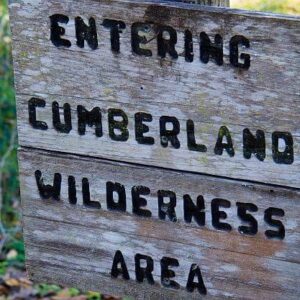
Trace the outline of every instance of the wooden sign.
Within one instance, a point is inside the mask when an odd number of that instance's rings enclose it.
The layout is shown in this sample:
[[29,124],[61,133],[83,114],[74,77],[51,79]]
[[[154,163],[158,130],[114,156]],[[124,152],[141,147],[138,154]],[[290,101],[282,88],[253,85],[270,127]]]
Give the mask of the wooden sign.
[[161,4],[157,1],[93,0],[80,1],[60,0],[37,1],[13,0],[10,5],[14,46],[14,56],[20,150],[19,154],[21,187],[28,272],[33,280],[64,284],[121,296],[128,295],[138,299],[199,299],[202,295],[209,299],[239,298],[254,299],[300,299],[300,261],[300,129],[298,120],[300,115],[300,58],[299,54],[300,18],[170,2]]

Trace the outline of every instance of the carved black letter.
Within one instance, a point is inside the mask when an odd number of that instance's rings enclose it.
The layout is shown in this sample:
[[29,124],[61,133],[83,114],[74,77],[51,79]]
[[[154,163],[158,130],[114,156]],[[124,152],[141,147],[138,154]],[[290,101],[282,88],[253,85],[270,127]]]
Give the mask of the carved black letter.
[[229,201],[228,200],[220,199],[216,198],[218,199],[213,199],[211,203],[212,215],[212,223],[215,228],[219,230],[230,231],[232,230],[231,224],[220,222],[220,219],[225,219],[227,218],[227,214],[223,211],[220,211],[219,208],[222,207],[226,208],[230,208],[231,205]]
[[244,151],[243,151],[245,159],[250,159],[252,155],[252,152],[256,156],[258,160],[263,161],[265,161],[264,160],[266,156],[266,150],[265,135],[263,131],[261,130],[257,130],[256,135],[256,137],[251,133],[249,129],[244,129],[243,134],[243,143]]
[[193,62],[194,58],[193,45],[193,39],[192,32],[188,30],[185,30],[185,58],[186,62]]
[[47,130],[48,128],[48,126],[46,122],[38,121],[36,119],[36,107],[45,107],[46,105],[46,104],[45,100],[37,98],[31,98],[28,103],[29,118],[29,122],[33,128],[43,130]]
[[60,114],[60,110],[59,105],[57,102],[53,102],[52,107],[53,121],[53,125],[55,129],[59,132],[64,133],[69,133],[72,129],[71,109],[70,105],[67,103],[65,103],[63,108],[64,112],[64,120],[65,124],[61,123]]
[[205,224],[205,206],[204,199],[201,195],[197,197],[197,205],[194,204],[190,196],[189,195],[185,195],[183,196],[184,200],[184,216],[185,222],[190,223],[192,222],[192,218],[194,217],[196,221],[199,226],[204,226]]
[[135,116],[135,131],[136,139],[139,144],[153,145],[154,143],[154,138],[152,137],[145,137],[144,134],[145,133],[149,132],[149,127],[142,122],[152,122],[153,119],[151,114],[143,113],[136,113]]
[[[127,127],[128,125],[128,118],[124,111],[123,111],[119,109],[109,109],[108,113],[109,129],[109,135],[112,140],[118,141],[122,141],[124,142],[128,140],[129,136],[129,132]],[[116,121],[115,119],[116,117],[120,117],[124,120],[122,121]],[[115,130],[119,130],[121,134],[117,135],[115,134]]]
[[148,49],[144,49],[140,47],[141,44],[144,45],[148,43],[148,42],[145,36],[140,36],[140,31],[147,31],[152,28],[150,24],[142,23],[133,23],[132,25],[131,32],[132,50],[135,54],[143,56],[151,57],[152,55],[152,51]]
[[249,226],[239,226],[238,229],[241,234],[249,235],[253,235],[257,234],[258,230],[258,225],[257,221],[252,215],[247,213],[247,211],[253,212],[257,212],[259,208],[255,205],[251,203],[238,203],[240,202],[236,203],[236,204],[238,208],[237,213],[238,217],[244,222],[250,223],[249,224]]
[[213,44],[210,39],[208,35],[204,32],[203,31],[200,35],[200,59],[203,63],[207,64],[209,61],[210,57],[214,58],[215,61],[218,66],[223,65],[223,41],[222,37],[218,34],[215,35],[215,43]]
[[199,144],[199,146],[196,142],[195,135],[195,128],[194,123],[192,120],[188,120],[187,123],[187,139],[188,149],[192,151],[205,152],[207,152],[207,148],[205,145]]
[[[127,280],[131,279],[130,278],[126,264],[123,256],[122,252],[118,250],[115,255],[114,258],[112,267],[111,272],[111,276],[115,278],[118,278],[119,275],[122,274],[123,279]],[[121,268],[118,268],[119,263]]]
[[57,47],[61,47],[61,46],[69,48],[70,46],[71,48],[71,42],[68,40],[60,38],[65,34],[65,29],[57,24],[60,23],[66,24],[69,22],[69,18],[67,16],[59,14],[55,14],[55,15],[50,16],[51,28],[51,33],[50,38],[53,44]]
[[169,269],[169,266],[179,267],[179,263],[177,259],[167,257],[163,257],[161,260],[161,281],[162,285],[168,288],[178,289],[181,287],[180,286],[176,281],[172,280],[170,280],[170,278],[174,278],[176,276],[174,271]]
[[76,182],[75,177],[71,176],[69,176],[68,179],[68,190],[69,200],[70,204],[74,204],[73,205],[77,204],[77,197]]
[[102,128],[102,116],[100,108],[96,107],[94,108],[90,111],[86,110],[83,106],[79,105],[77,108],[78,118],[78,133],[81,135],[85,135],[86,131],[86,124],[90,127],[95,126],[95,133],[97,137],[102,137],[103,133]]
[[132,189],[132,199],[133,213],[139,216],[147,217],[151,217],[152,215],[151,211],[143,209],[141,209],[141,207],[145,207],[147,204],[147,200],[139,195],[148,195],[150,194],[150,190],[148,187],[142,186],[134,186]]
[[167,53],[174,59],[178,59],[178,54],[176,50],[175,51],[175,46],[177,43],[177,33],[175,29],[169,26],[163,26],[159,29],[159,33],[157,37],[158,50],[158,54],[161,58],[165,58]]
[[[165,219],[167,215],[172,222],[177,222],[176,211],[175,213],[176,201],[176,195],[174,192],[170,191],[165,191],[162,190],[158,191],[158,202],[159,218],[163,220],[165,220]],[[164,198],[168,198],[171,200],[167,203],[164,202]]]
[[[230,132],[226,126],[222,126],[219,131],[218,137],[214,152],[215,152],[216,155],[222,155],[224,149],[226,150],[230,157],[232,157],[236,154],[235,153],[231,136]],[[223,138],[226,137],[227,141],[227,144],[223,143]]]
[[[107,182],[107,207],[109,210],[126,211],[126,194],[125,187],[119,183],[117,183]],[[118,202],[115,201],[114,197],[114,193],[117,193],[118,195]]]
[[120,33],[122,33],[122,30],[126,28],[125,22],[113,20],[108,19],[104,19],[103,24],[101,24],[105,27],[110,29],[111,41],[111,48],[113,52],[119,53],[120,51]]
[[[244,36],[238,35],[232,38],[230,42],[230,63],[235,67],[241,68],[244,69],[250,69],[251,59],[249,54],[242,53],[239,57],[239,45],[249,48],[250,46],[250,41],[246,38]],[[244,63],[240,63],[239,60],[240,59],[244,60]]]
[[53,186],[49,185],[45,185],[44,182],[41,171],[37,170],[35,173],[35,176],[37,185],[39,192],[39,193],[42,198],[47,200],[51,198],[58,201],[60,200],[61,184],[62,178],[61,174],[57,173],[54,176]]
[[264,219],[267,224],[273,227],[277,227],[278,229],[278,231],[270,230],[266,230],[265,235],[270,239],[274,238],[283,239],[285,238],[285,228],[282,222],[278,220],[275,220],[271,217],[274,216],[284,217],[285,213],[284,210],[276,208],[270,207],[265,212]]
[[[180,132],[180,124],[177,118],[173,117],[163,116],[160,119],[160,128],[161,144],[164,148],[168,147],[168,142],[170,141],[172,145],[175,149],[179,149],[180,147],[180,142],[177,136]],[[167,123],[172,123],[173,127],[173,129],[171,130],[167,130]]]
[[[278,164],[293,164],[294,160],[293,136],[290,133],[286,132],[274,132],[272,135],[272,144],[273,160]],[[285,145],[285,149],[282,153],[279,149],[280,148],[279,143],[280,140],[284,141]]]
[[[187,283],[186,288],[188,292],[194,292],[194,289],[197,288],[199,293],[203,295],[206,295],[207,293],[206,287],[205,287],[200,268],[197,264],[193,264],[191,267]],[[194,282],[195,275],[196,277],[197,275],[198,282]]]
[[92,208],[99,209],[101,208],[101,204],[99,202],[93,201],[90,200],[90,191],[89,182],[87,178],[83,178],[82,181],[82,186],[83,204],[86,206]]
[[[135,257],[135,266],[136,280],[139,282],[143,282],[145,278],[146,278],[149,284],[153,285],[154,283],[153,275],[152,274],[154,267],[154,263],[152,258],[151,257],[139,254],[136,254]],[[141,262],[142,260],[146,261],[146,267],[144,268],[141,267]]]
[[84,41],[86,40],[88,44],[92,50],[96,50],[98,47],[98,43],[97,32],[96,23],[94,18],[90,18],[89,21],[89,26],[85,24],[85,23],[81,17],[76,17],[75,20],[76,34],[77,42],[77,46],[81,48],[84,48]]

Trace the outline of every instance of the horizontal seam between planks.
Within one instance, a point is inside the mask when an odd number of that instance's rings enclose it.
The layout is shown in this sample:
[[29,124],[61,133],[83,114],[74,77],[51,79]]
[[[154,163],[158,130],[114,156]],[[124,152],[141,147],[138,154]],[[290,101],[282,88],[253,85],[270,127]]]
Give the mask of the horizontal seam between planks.
[[54,150],[47,150],[47,149],[28,146],[21,145],[19,148],[19,151],[26,150],[35,150],[43,152],[49,154],[53,156],[53,154],[58,154],[62,157],[68,155],[68,154],[76,157],[83,158],[90,158],[101,161],[107,161],[113,163],[117,163],[130,165],[135,166],[145,167],[158,170],[163,170],[180,173],[191,174],[196,174],[205,176],[218,179],[229,180],[234,183],[244,183],[245,185],[250,184],[255,184],[267,187],[281,188],[292,191],[300,192],[300,188],[276,184],[266,183],[257,181],[242,179],[235,178],[215,175],[204,173],[192,171],[174,169],[170,168],[163,167],[130,162],[111,159],[103,158],[75,153],[65,152]]

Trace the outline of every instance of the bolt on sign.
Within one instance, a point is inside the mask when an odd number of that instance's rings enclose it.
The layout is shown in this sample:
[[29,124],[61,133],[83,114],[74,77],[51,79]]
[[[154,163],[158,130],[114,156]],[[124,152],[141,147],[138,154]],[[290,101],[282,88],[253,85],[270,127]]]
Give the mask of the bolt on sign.
[[33,280],[75,286],[85,290],[99,290],[108,294],[129,295],[137,299],[221,299],[225,298],[248,299],[300,299],[300,263],[300,87],[300,18],[173,2],[118,0],[30,0],[13,0],[10,4],[14,49],[15,81],[17,93],[20,174],[28,273]]

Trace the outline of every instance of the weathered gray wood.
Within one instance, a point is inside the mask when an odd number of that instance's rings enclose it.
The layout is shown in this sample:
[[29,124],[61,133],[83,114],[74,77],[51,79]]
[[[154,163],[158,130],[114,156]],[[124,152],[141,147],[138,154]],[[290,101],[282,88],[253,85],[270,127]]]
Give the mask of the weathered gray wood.
[[[230,0],[165,0],[165,2],[182,2],[192,4],[205,5],[212,6],[229,7],[230,5]],[[163,1],[156,1],[161,3]],[[143,2],[148,2],[146,1],[140,1]]]
[[[230,5],[230,0],[166,0],[162,1],[155,1],[159,3],[166,2],[180,2],[192,4],[205,5],[212,6],[229,7]],[[140,0],[140,2],[146,2],[148,1]]]
[[[269,299],[278,298],[299,299],[299,265],[294,263],[267,260],[254,256],[241,255],[234,253],[226,253],[216,250],[190,246],[181,251],[183,244],[140,236],[120,234],[112,231],[64,223],[49,220],[24,217],[27,226],[24,232],[27,242],[27,264],[31,278],[39,280],[45,279],[49,282],[69,285],[74,283],[78,288],[100,290],[106,293],[118,295],[130,295],[138,299],[153,299],[152,293],[157,293],[156,299],[183,299],[199,299],[200,295],[196,292],[192,294],[188,293],[182,288],[178,291],[161,287],[159,290],[160,271],[159,262],[163,256],[177,257],[181,265],[175,269],[177,282],[184,286],[192,263],[198,263],[201,267],[208,291],[207,299],[222,298],[228,297],[232,299],[256,299],[260,297]],[[154,277],[156,286],[135,283],[134,266],[134,256],[137,253],[148,255],[154,258]],[[130,275],[133,279],[130,281],[110,279],[110,273],[114,252],[120,249],[125,257]]]
[[[180,170],[185,170],[224,176],[229,177],[244,178],[255,181],[285,185],[299,188],[300,148],[300,137],[294,137],[295,144],[294,153],[296,159],[293,165],[284,165],[276,164],[272,158],[272,147],[271,132],[266,132],[267,148],[267,157],[264,162],[260,162],[254,156],[248,161],[243,156],[243,131],[245,127],[238,125],[231,125],[230,129],[233,135],[236,155],[231,159],[226,152],[221,156],[215,155],[214,149],[220,126],[210,123],[204,123],[197,113],[184,107],[181,111],[175,107],[169,108],[162,104],[156,105],[135,103],[127,105],[113,101],[99,101],[92,99],[86,99],[76,98],[76,104],[85,106],[88,110],[94,107],[100,107],[103,113],[103,127],[104,135],[100,138],[95,137],[94,128],[88,129],[86,136],[80,136],[77,131],[77,117],[76,106],[72,106],[73,126],[74,130],[68,135],[59,133],[52,126],[52,102],[57,101],[61,107],[66,103],[72,103],[74,98],[57,96],[41,96],[48,103],[44,109],[38,109],[38,116],[40,120],[46,121],[50,129],[46,131],[38,131],[32,128],[28,121],[27,101],[32,97],[28,95],[19,99],[20,108],[19,113],[20,122],[19,127],[21,144],[37,148],[41,148],[64,152],[70,152],[122,161],[136,162],[141,164],[159,166]],[[159,118],[165,115],[177,116],[183,126],[179,138],[182,145],[181,149],[168,148],[164,149],[160,144]],[[108,117],[107,112],[109,108],[119,108],[125,111],[129,119],[129,127],[130,136],[128,142],[114,142],[109,138]],[[134,114],[139,111],[148,112],[153,115],[153,122],[149,125],[151,129],[148,135],[155,138],[155,146],[139,145],[135,139],[135,131]],[[200,137],[199,141],[208,147],[208,153],[190,152],[187,147],[187,134],[185,125],[189,117],[195,120],[195,135]],[[252,126],[248,128],[254,133],[258,127]],[[287,128],[292,122],[287,122],[282,128]],[[295,128],[297,122],[295,116]]]
[[[153,299],[151,295],[157,293],[159,299],[199,297],[196,292],[192,294],[185,292],[183,288],[177,292],[163,288],[159,290],[159,261],[163,255],[177,258],[180,262],[180,267],[176,269],[176,280],[184,287],[190,264],[199,262],[208,291],[208,299],[225,297],[255,299],[262,297],[269,299],[287,297],[292,299],[299,297],[300,291],[298,286],[300,257],[299,248],[300,239],[299,212],[299,192],[281,188],[273,188],[263,185],[253,185],[200,175],[161,170],[125,164],[117,164],[102,160],[41,151],[23,150],[20,153],[20,166],[22,201],[24,220],[24,230],[29,273],[32,279],[79,286],[84,289],[94,289],[119,295],[129,294],[139,299]],[[194,201],[198,195],[204,195],[206,208],[206,226],[200,227],[194,221],[188,225],[183,218],[183,202],[182,198],[184,194],[190,194]],[[158,283],[153,287],[148,284],[135,284],[133,259],[136,253],[150,255],[155,261],[155,279]],[[252,214],[258,220],[258,234],[252,237],[241,235],[237,229],[243,223],[236,214],[236,202],[252,203],[258,206],[258,212]],[[284,240],[267,239],[264,233],[266,229],[272,229],[263,221],[263,211],[269,207],[276,207],[285,210],[285,217],[281,218],[286,230],[286,236]],[[119,182],[125,186],[127,194],[127,213],[121,213],[107,210],[106,201],[106,181]],[[175,192],[177,196],[176,210],[178,222],[157,220],[157,190],[170,190]],[[231,208],[224,209],[229,217],[225,221],[231,224],[234,229],[229,233],[216,230],[211,224],[210,203],[213,198],[222,198],[231,201]],[[62,185],[60,201],[50,200],[42,200],[38,192],[34,174],[37,169],[42,172],[45,184],[52,184],[54,173],[60,173],[62,177]],[[152,210],[153,215],[150,219],[132,215],[131,198],[131,188],[138,185],[150,187],[151,194],[145,197],[148,203],[146,209]],[[115,250],[121,250],[126,259],[132,280],[128,282],[121,280],[113,282],[109,274]],[[84,176],[89,179],[91,200],[101,202],[102,210],[85,208],[82,204],[81,180]],[[76,177],[78,205],[69,205],[67,180],[70,175]]]
[[[16,83],[18,99],[19,133],[20,145],[57,151],[88,155],[116,160],[216,175],[295,187],[300,187],[299,165],[300,149],[299,144],[300,134],[298,121],[300,96],[298,83],[300,79],[299,71],[300,61],[299,50],[300,18],[231,10],[224,8],[214,8],[176,3],[156,5],[150,3],[134,3],[130,1],[84,1],[53,1],[32,2],[22,1],[12,2],[11,7]],[[173,26],[178,32],[178,60],[157,58],[155,40],[148,44],[155,54],[151,57],[135,56],[131,50],[130,27],[133,22],[145,21]],[[77,105],[83,105],[90,109],[96,106],[101,108],[106,122],[106,110],[111,107],[123,109],[129,116],[130,141],[123,143],[112,142],[107,136],[107,123],[104,123],[104,138],[95,138],[92,132],[80,137],[77,132],[77,121],[75,113]],[[86,46],[83,50],[76,46],[74,18],[79,15],[86,18],[93,16],[96,20],[99,37],[99,48],[93,52]],[[220,33],[224,40],[224,66],[217,66],[213,61],[203,65],[199,60],[199,35],[204,30],[212,40],[215,34]],[[258,129],[265,131],[267,144],[267,156],[264,162],[259,161],[253,156],[249,161],[243,157],[242,134],[244,128],[250,128],[254,134]],[[290,165],[277,164],[273,161],[271,136],[274,131],[290,132],[294,138],[294,163]],[[181,121],[180,149],[163,148],[160,144],[158,121],[161,115],[175,116]],[[251,55],[251,66],[249,70],[234,69],[229,63],[229,40],[236,35],[243,35],[250,40],[251,49],[239,49]],[[64,13],[71,18],[66,28],[66,36],[74,45],[68,49],[58,49],[49,40],[49,14]],[[70,104],[73,110],[73,130],[69,135],[59,134],[53,130],[51,118],[51,105],[53,101]],[[150,134],[157,140],[154,146],[138,145],[134,138],[132,118],[137,111],[151,113],[155,119],[149,124]],[[38,109],[38,117],[48,122],[49,131],[43,132],[32,128],[28,122],[27,102],[33,95],[46,99],[46,109]],[[104,18],[123,20],[127,26],[121,35],[121,54],[113,54],[110,49],[109,31],[100,25]],[[225,153],[221,156],[213,154],[219,128],[225,124],[232,133],[236,155],[231,158]],[[187,150],[185,128],[187,119],[195,120],[196,140],[209,148],[207,154]],[[183,31],[188,28],[194,35],[195,61],[191,63],[185,62]]]
[[[21,150],[19,154],[24,230],[28,271],[32,280],[56,283],[123,296],[127,294],[138,299],[199,299],[199,292],[188,293],[186,286],[191,266],[196,263],[200,268],[208,294],[206,299],[300,299],[300,201],[300,153],[299,102],[300,58],[299,54],[300,18],[200,6],[177,2],[113,0],[62,0],[38,1],[14,0],[10,2],[14,48],[19,135]],[[200,32],[206,32],[213,42],[215,34],[221,34],[224,44],[224,65],[218,66],[212,60],[207,64],[200,61]],[[273,158],[272,135],[275,131],[289,133],[293,135],[294,161],[291,165],[276,163]],[[257,129],[263,130],[266,137],[266,159],[262,162],[253,156],[248,161],[243,152],[243,131],[247,127],[254,135]],[[96,22],[99,44],[97,50],[91,50],[85,40],[85,48],[76,46],[75,19],[79,15],[86,23],[91,16]],[[78,131],[78,104],[89,110],[99,106],[102,114],[103,136],[96,138],[94,126],[81,135]],[[176,49],[179,55],[178,59],[158,57],[157,41],[162,24],[170,26],[179,34]],[[123,110],[128,117],[129,140],[125,142],[113,141],[109,134],[108,112],[111,108]],[[180,124],[180,149],[161,147],[160,121],[162,116],[176,117]],[[69,16],[68,24],[61,25],[67,30],[64,37],[72,43],[71,48],[57,47],[50,41],[50,16],[57,13]],[[137,253],[150,256],[154,261],[154,285],[136,282],[134,257]],[[229,58],[235,54],[230,45],[231,38],[240,35],[250,41],[250,49],[239,47],[238,51],[251,55],[250,69],[235,68]],[[162,286],[160,261],[164,256],[180,260],[174,280],[181,285],[179,291]],[[131,25],[137,22],[146,22],[149,26],[142,30],[148,42],[141,47],[150,49],[153,55],[149,57],[134,55]],[[112,210],[107,204],[107,182],[120,183],[126,194],[126,209],[119,211]],[[58,102],[61,120],[63,120],[62,107],[67,103],[71,106],[72,129],[70,133],[58,133],[52,115],[52,102]],[[184,197],[188,194],[195,203],[198,196],[204,197],[205,225],[199,225],[194,218],[188,223],[183,213],[192,211],[185,206]],[[146,123],[150,129],[145,135],[155,138],[154,145],[140,145],[136,139],[135,132],[142,124],[135,124],[135,116],[137,112],[150,113],[154,119]],[[235,154],[232,158],[224,151],[222,156],[216,155],[215,146],[220,126],[227,126],[233,138]],[[132,187],[144,186],[150,189],[149,195],[144,195],[151,217],[139,217],[133,210]],[[112,53],[109,28],[102,27],[104,19],[124,21],[127,27],[120,34],[120,53]],[[114,255],[118,249],[122,252],[126,261],[131,280],[115,279],[110,274]],[[266,213],[270,208],[283,210],[284,216],[273,215],[273,219],[283,223],[285,233],[281,240],[268,237],[267,230],[279,230],[266,219]],[[194,120],[196,141],[207,146],[206,154],[188,149],[186,120]],[[171,191],[176,194],[175,215],[169,217],[170,209],[166,203],[160,211],[157,191]],[[212,205],[214,201],[230,204],[229,208],[219,207],[226,215],[219,221],[232,226],[230,231],[219,230]],[[29,108],[29,101],[32,97],[43,99],[46,106],[36,108],[36,119],[47,123],[48,130],[33,129],[35,107]],[[187,29],[193,34],[194,62],[187,62],[184,33]],[[241,203],[258,207],[256,212],[245,211],[253,217],[247,222],[238,210]],[[257,231],[251,236],[241,232],[241,226],[249,226],[251,222],[257,222]],[[55,175],[57,179],[59,198],[47,197]],[[220,6],[228,4],[228,0],[204,1],[200,3]],[[168,213],[164,221],[161,215],[162,211]],[[280,150],[284,151],[285,143],[280,143]],[[85,191],[82,186],[83,177],[86,185]],[[89,196],[95,207],[90,207]],[[75,179],[76,194],[72,185]],[[77,204],[70,204],[71,197]]]

